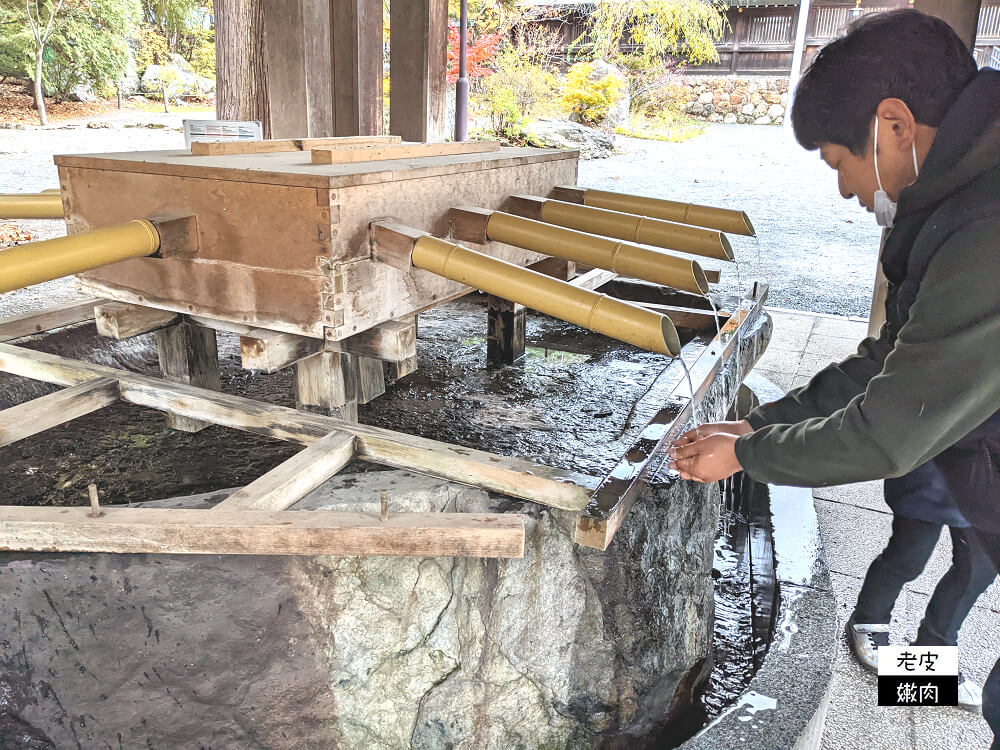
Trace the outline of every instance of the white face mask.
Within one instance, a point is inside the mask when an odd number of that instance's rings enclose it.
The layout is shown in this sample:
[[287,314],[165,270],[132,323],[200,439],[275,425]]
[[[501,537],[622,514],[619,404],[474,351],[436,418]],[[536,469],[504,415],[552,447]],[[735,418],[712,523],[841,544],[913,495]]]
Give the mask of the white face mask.
[[[879,119],[876,115],[874,130],[874,163],[878,189],[874,194],[874,202],[873,209],[878,225],[887,228],[892,227],[897,209],[897,203],[890,200],[889,196],[882,187],[878,166],[878,135]],[[915,172],[914,183],[919,173],[919,169],[914,141],[911,147]]]

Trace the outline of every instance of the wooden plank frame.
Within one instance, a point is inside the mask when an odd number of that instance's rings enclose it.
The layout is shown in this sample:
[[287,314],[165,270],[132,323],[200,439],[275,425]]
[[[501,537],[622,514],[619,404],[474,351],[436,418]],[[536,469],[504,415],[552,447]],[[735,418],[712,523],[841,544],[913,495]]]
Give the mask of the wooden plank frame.
[[[523,557],[524,521],[521,514],[410,513],[381,518],[380,514],[331,511],[298,512],[286,509],[355,458],[439,477],[579,514],[575,542],[604,551],[640,492],[645,479],[664,463],[667,447],[688,420],[694,404],[679,385],[618,466],[603,480],[569,471],[234,396],[206,389],[0,343],[0,371],[70,387],[0,413],[0,437],[5,418],[15,410],[51,415],[26,431],[20,426],[8,434],[13,439],[23,438],[120,400],[164,411],[173,417],[193,419],[302,444],[308,447],[211,510],[107,508],[94,514],[87,508],[41,508],[0,505],[0,550],[134,552],[196,554],[295,554]],[[698,386],[694,399],[702,398],[737,345],[741,331],[759,318],[768,293],[765,285],[744,301],[690,368]],[[615,276],[607,271],[591,271],[573,281],[582,287],[597,287]],[[49,320],[54,328],[66,323],[66,314],[43,311],[34,315],[28,331]],[[26,324],[19,320],[13,330],[20,332]],[[7,421],[21,426],[20,417]],[[646,457],[636,462],[637,451]]]

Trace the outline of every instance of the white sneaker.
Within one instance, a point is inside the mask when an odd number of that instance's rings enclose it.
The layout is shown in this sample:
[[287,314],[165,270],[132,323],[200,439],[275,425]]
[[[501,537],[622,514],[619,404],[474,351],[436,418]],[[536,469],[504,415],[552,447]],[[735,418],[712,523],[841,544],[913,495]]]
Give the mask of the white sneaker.
[[852,616],[846,626],[846,632],[847,640],[853,654],[862,667],[869,671],[877,674],[878,668],[878,647],[889,645],[889,624],[863,624],[855,623]]
[[980,686],[973,682],[959,671],[958,679],[958,707],[974,712],[981,712],[982,708],[982,690]]

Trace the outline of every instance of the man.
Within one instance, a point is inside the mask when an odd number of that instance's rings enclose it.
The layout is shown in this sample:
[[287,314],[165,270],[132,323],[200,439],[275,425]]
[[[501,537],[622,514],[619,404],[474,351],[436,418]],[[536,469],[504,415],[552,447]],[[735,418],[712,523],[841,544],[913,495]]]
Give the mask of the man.
[[[863,340],[857,354],[818,373],[807,386],[753,412],[745,422],[706,425],[681,437],[671,451],[683,478],[711,483],[742,469],[758,481],[801,486],[823,486],[905,475],[932,460],[970,527],[969,537],[996,571],[1000,568],[1000,71],[977,70],[969,52],[946,23],[909,9],[868,16],[819,53],[799,85],[792,114],[796,137],[806,149],[819,149],[824,162],[837,171],[841,195],[856,198],[889,227],[880,263],[891,286],[886,303],[887,320],[878,337]],[[1000,750],[1000,659],[983,689],[983,712],[996,737],[992,748]]]

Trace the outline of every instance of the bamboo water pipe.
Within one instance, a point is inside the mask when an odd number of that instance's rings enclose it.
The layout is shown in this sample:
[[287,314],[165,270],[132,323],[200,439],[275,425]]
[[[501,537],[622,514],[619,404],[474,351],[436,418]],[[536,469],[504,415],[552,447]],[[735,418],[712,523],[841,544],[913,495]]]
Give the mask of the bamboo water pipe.
[[58,189],[51,189],[36,193],[8,194],[0,194],[0,219],[62,219],[64,216],[61,193]]
[[642,215],[658,219],[700,226],[740,235],[755,236],[755,231],[746,213],[742,211],[599,190],[573,187],[557,187],[552,193],[553,198],[594,207]]
[[654,352],[676,356],[680,350],[680,342],[672,321],[664,316],[602,294],[579,288],[567,283],[431,236],[423,236],[413,245],[412,260],[413,265],[513,302],[519,303],[543,313]]
[[160,249],[160,236],[154,224],[147,220],[134,220],[122,224],[64,237],[25,244],[0,251],[0,293],[6,292],[133,258],[150,256]]
[[718,231],[638,215],[531,196],[510,196],[511,213],[580,231],[728,261],[735,260],[732,247],[725,235]]
[[640,279],[698,294],[706,294],[709,289],[707,278],[700,265],[695,261],[674,256],[655,250],[501,212],[492,212],[488,219],[486,234],[489,239],[615,272],[623,276]]

